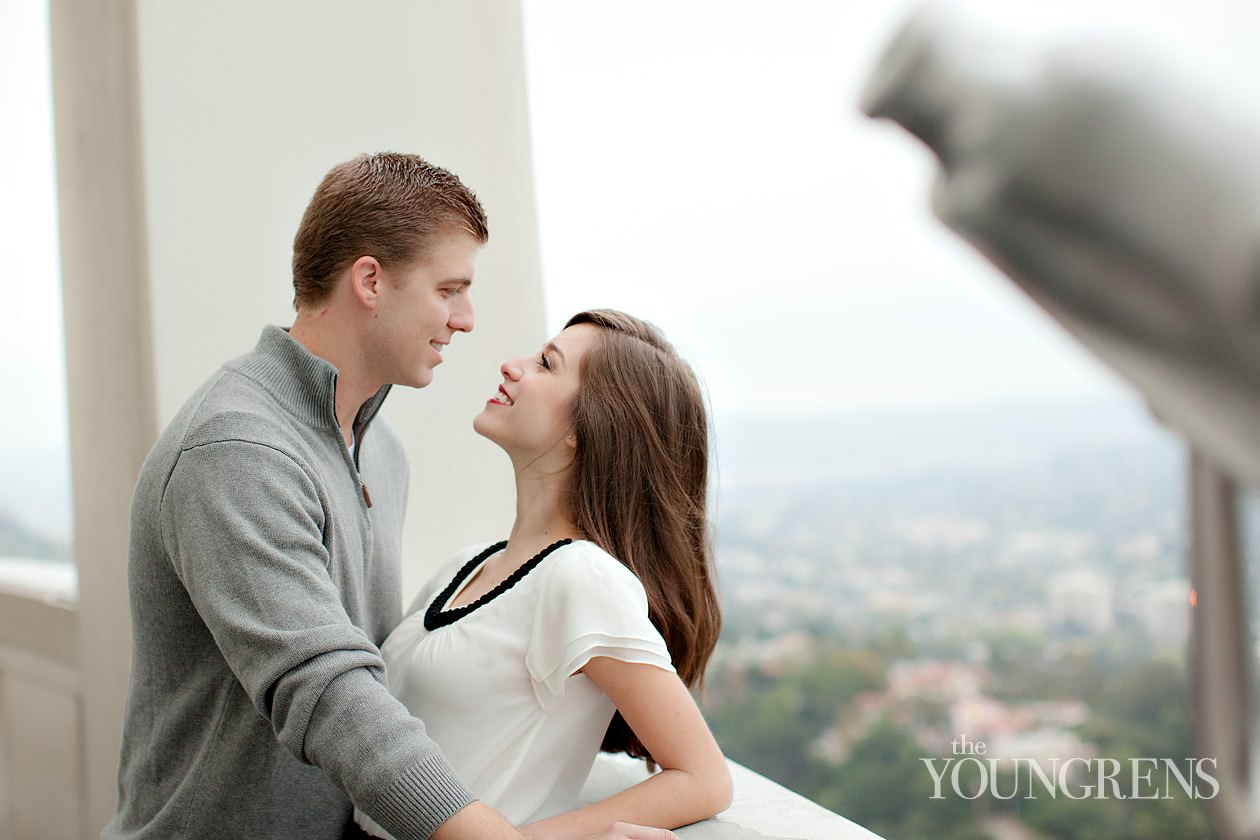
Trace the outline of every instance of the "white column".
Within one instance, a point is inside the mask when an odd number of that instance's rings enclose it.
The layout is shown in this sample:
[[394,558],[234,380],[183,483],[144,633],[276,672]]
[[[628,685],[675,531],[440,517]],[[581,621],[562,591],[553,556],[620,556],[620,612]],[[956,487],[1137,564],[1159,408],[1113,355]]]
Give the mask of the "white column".
[[126,556],[129,502],[137,471],[156,433],[146,275],[143,174],[139,129],[133,4],[124,0],[52,0],[51,9],[54,108],[73,492],[75,555],[79,574],[78,635],[82,696],[82,773],[84,837],[95,836],[114,810],[115,778],[130,647],[126,589]]
[[384,413],[403,437],[413,466],[406,540],[405,588],[413,591],[431,564],[461,544],[505,535],[510,518],[511,474],[505,458],[471,432],[471,419],[498,382],[498,363],[541,344],[544,326],[519,0],[461,3],[403,0],[350,4],[334,1],[53,0],[54,83],[76,523],[87,802],[84,837],[94,837],[113,811],[115,776],[129,652],[125,568],[129,501],[139,465],[156,435],[188,395],[225,360],[251,349],[264,323],[291,324],[290,246],[303,209],[320,178],[332,165],[362,152],[393,150],[417,153],[455,172],[482,197],[492,230],[473,289],[479,324],[473,335],[457,337],[432,387],[414,393],[397,388]]

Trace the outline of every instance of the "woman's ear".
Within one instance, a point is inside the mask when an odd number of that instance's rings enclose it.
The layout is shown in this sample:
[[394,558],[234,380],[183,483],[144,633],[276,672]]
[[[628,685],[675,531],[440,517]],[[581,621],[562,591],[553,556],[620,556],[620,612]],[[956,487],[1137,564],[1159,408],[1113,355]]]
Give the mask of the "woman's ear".
[[565,441],[569,448],[576,449],[577,443],[577,439],[575,433],[571,431],[566,437]]

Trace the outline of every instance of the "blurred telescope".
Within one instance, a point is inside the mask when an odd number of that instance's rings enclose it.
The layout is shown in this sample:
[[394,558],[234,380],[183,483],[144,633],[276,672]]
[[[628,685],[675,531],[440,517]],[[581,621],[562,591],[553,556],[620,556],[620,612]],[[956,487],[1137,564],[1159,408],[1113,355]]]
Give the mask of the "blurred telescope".
[[869,116],[892,119],[928,146],[941,162],[931,197],[934,210],[947,226],[970,242],[1084,345],[1139,390],[1158,419],[1183,437],[1190,451],[1191,579],[1196,594],[1191,649],[1196,731],[1203,757],[1216,757],[1220,790],[1212,804],[1223,836],[1260,840],[1260,776],[1253,705],[1253,651],[1246,599],[1247,570],[1240,532],[1239,498],[1260,481],[1260,112],[1228,106],[1217,90],[1196,85],[1132,49],[1064,41],[1022,48],[981,36],[936,7],[913,14],[890,42],[867,82],[861,106]]

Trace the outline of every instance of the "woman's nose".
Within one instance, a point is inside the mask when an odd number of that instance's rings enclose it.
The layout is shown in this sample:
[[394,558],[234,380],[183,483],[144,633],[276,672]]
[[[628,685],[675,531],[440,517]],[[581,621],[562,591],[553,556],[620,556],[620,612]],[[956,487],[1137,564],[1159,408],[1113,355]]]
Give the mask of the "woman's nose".
[[516,381],[520,379],[523,370],[523,366],[520,359],[513,359],[504,362],[501,366],[500,370],[505,379]]

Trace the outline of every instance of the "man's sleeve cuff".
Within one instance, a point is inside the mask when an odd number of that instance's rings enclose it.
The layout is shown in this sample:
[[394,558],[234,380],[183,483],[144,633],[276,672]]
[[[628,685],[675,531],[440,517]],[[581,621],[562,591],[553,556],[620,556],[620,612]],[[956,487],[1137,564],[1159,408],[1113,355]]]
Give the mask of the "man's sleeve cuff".
[[475,800],[471,791],[460,782],[443,755],[434,753],[409,769],[377,798],[367,813],[398,840],[426,840],[449,818]]

